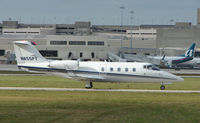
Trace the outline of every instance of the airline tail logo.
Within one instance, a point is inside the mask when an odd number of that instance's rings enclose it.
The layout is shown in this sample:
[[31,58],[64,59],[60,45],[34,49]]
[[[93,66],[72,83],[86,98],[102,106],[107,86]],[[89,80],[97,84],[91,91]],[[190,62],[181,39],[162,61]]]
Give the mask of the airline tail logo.
[[185,53],[186,58],[187,57],[193,57],[193,51],[194,53],[193,49],[191,49],[189,50]]
[[194,52],[195,46],[197,44],[193,43],[190,47],[185,53],[185,57],[193,57],[194,56]]

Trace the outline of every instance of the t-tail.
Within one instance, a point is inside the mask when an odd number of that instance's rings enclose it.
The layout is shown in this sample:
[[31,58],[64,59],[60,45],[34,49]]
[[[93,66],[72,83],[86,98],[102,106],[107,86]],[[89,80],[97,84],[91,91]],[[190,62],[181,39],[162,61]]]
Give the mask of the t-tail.
[[28,63],[38,63],[42,62],[47,61],[47,59],[43,57],[35,47],[34,45],[36,44],[34,42],[24,41],[15,41],[13,42],[16,56],[17,64],[18,65],[20,65]]
[[194,43],[192,43],[192,44],[185,53],[186,54],[184,54],[180,56],[189,57],[194,57],[194,52],[196,44]]

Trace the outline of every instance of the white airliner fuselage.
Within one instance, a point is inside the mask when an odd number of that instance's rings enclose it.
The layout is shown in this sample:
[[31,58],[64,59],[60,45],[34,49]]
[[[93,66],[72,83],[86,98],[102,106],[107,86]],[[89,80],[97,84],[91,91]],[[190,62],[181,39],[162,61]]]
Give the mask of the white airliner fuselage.
[[[18,67],[38,70],[57,71],[63,72],[67,74],[71,77],[77,79],[86,80],[86,88],[91,88],[92,86],[92,82],[96,81],[101,82],[158,82],[164,84],[164,83],[173,82],[179,82],[184,80],[182,78],[177,76],[161,70],[155,66],[149,63],[129,62],[87,62],[83,61],[67,60],[48,60],[41,56],[37,50],[30,42],[26,41],[15,41],[14,44]],[[162,85],[160,89],[164,89],[164,85]]]
[[182,67],[189,67],[193,68],[197,67],[195,68],[200,68],[200,58],[192,58],[194,59],[180,64],[177,66]]

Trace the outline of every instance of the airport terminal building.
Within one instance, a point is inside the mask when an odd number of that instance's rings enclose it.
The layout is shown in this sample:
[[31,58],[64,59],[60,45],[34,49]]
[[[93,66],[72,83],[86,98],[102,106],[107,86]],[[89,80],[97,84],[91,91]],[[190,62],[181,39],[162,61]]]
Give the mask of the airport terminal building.
[[93,25],[89,22],[75,22],[75,24],[23,24],[16,21],[3,21],[0,25],[0,62],[13,61],[14,57],[14,52],[13,48],[12,41],[21,40],[27,40],[36,42],[37,46],[36,46],[42,55],[48,58],[55,59],[78,59],[80,58],[84,60],[104,60],[110,58],[107,56],[111,53],[119,56],[124,53],[133,54],[156,55],[179,55],[183,53],[185,49],[189,47],[191,43],[195,42],[197,47],[195,55],[200,57],[200,9],[197,10],[197,24],[193,25],[189,22],[178,22],[173,25],[141,25],[135,26],[127,25],[123,26],[115,25]]

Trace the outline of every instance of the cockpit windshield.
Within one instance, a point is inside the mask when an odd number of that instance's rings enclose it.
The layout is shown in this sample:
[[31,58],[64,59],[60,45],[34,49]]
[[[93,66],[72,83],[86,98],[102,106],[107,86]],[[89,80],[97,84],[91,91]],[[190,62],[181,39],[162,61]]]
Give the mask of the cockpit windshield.
[[153,70],[159,71],[160,69],[160,68],[154,65],[144,65],[144,69]]

